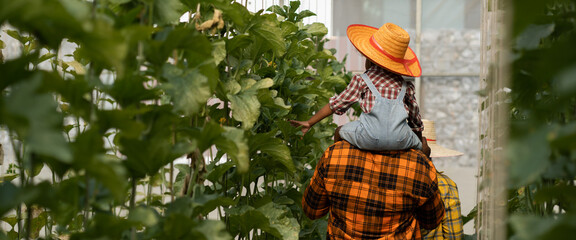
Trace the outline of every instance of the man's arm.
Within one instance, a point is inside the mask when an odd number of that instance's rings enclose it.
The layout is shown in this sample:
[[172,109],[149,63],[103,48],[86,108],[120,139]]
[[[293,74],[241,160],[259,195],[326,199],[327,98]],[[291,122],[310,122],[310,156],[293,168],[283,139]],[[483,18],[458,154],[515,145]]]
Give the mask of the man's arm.
[[305,214],[312,220],[320,218],[327,214],[329,210],[329,203],[327,191],[326,192],[323,176],[323,172],[324,168],[322,163],[324,159],[324,156],[319,162],[311,179],[310,184],[306,189],[303,196],[302,203],[302,207]]
[[432,193],[427,201],[421,206],[416,209],[416,217],[420,224],[422,228],[430,230],[434,229],[440,225],[444,217],[445,213],[445,208],[438,187],[438,181],[434,173],[433,178],[434,180],[430,190]]

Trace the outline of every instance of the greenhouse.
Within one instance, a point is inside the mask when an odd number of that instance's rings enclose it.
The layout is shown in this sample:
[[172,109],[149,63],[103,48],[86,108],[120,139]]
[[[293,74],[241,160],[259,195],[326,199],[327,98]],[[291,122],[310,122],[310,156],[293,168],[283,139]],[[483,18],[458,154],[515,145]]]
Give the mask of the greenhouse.
[[[571,239],[576,231],[576,214],[571,211],[576,202],[576,47],[576,0],[563,0],[207,0],[0,0],[0,239],[396,239]],[[364,145],[374,131],[366,121],[380,103],[397,97],[403,117],[400,124],[416,142],[411,147],[372,149]],[[382,132],[397,115],[388,113],[378,123]],[[381,143],[396,131],[368,143]]]

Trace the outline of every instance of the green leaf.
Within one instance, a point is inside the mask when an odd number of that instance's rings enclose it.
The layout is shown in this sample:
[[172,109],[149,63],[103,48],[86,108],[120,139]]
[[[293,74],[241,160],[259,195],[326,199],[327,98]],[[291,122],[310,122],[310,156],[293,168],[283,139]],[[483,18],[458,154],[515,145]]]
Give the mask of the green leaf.
[[180,17],[185,12],[183,4],[178,0],[154,0],[155,13],[158,20],[158,23],[163,24],[173,24],[177,23]]
[[548,201],[558,200],[561,204],[563,209],[569,212],[573,212],[576,208],[576,186],[566,185],[558,185],[554,186],[544,187],[537,191],[534,197],[534,201],[538,203],[544,204]]
[[243,123],[243,128],[246,129],[252,128],[252,127],[257,120],[260,114],[260,102],[258,101],[257,94],[259,89],[263,89],[271,87],[273,83],[272,79],[267,78],[259,81],[252,79],[246,79],[241,82],[242,90],[237,94],[227,94],[228,99],[230,100],[232,112],[232,116],[237,120]]
[[167,239],[198,239],[199,237],[197,233],[196,236],[191,236],[192,232],[195,228],[196,223],[192,219],[181,214],[173,214],[166,217],[163,223],[162,228],[162,238]]
[[521,186],[536,181],[545,170],[549,164],[548,160],[550,155],[550,150],[547,138],[550,128],[546,127],[541,127],[540,129],[528,132],[524,135],[520,137],[516,137],[514,141],[510,141],[508,148],[508,156],[510,160],[509,173],[509,183],[513,186]]
[[104,186],[108,189],[115,200],[120,201],[125,198],[127,194],[126,190],[128,186],[128,176],[126,169],[120,161],[114,160],[108,158],[104,155],[100,155],[85,166],[86,170],[85,171],[95,178]]
[[18,219],[16,215],[11,215],[3,217],[2,216],[1,220],[7,223],[13,228],[14,228],[14,226],[18,223]]
[[[126,76],[115,80],[112,86],[105,87],[105,92],[111,95],[118,104],[123,108],[128,108],[138,106],[143,102],[141,101],[152,100],[157,97],[159,91],[156,89],[149,89],[145,88],[145,85],[148,80],[145,76],[141,76],[130,74]],[[71,88],[70,95],[77,97],[79,97],[73,93],[75,92],[79,92],[80,89],[76,90]],[[75,98],[77,99],[69,99],[73,102],[80,102],[82,99]]]
[[210,240],[231,240],[233,239],[231,235],[227,232],[226,225],[225,223],[221,221],[211,220],[204,220],[198,225],[194,228],[194,230],[200,233],[205,239]]
[[281,22],[280,24],[280,28],[281,26],[283,36],[286,37],[289,35],[294,33],[298,31],[298,26],[295,24],[291,22]]
[[122,4],[130,2],[132,0],[107,0],[110,2],[114,4]]
[[33,208],[34,213],[32,214],[38,214],[38,216],[33,218],[31,222],[31,224],[29,236],[30,238],[37,239],[41,230],[45,225],[47,221],[48,215],[48,213],[39,209]]
[[192,151],[195,146],[189,145],[189,147],[182,148],[177,144],[172,145],[173,137],[171,130],[175,120],[170,108],[164,107],[149,112],[139,117],[148,127],[147,131],[137,138],[129,138],[125,136],[121,136],[119,140],[120,150],[126,157],[124,163],[128,168],[134,177],[143,177],[147,175],[151,176],[157,173],[164,166],[175,159],[187,153]]
[[135,120],[136,116],[143,113],[147,111],[147,109],[137,109],[133,107],[128,107],[121,110],[105,110],[97,111],[96,115],[98,116],[99,122],[100,131],[105,131],[109,129],[115,129],[123,136],[134,138],[138,137],[146,127],[143,123]]
[[514,239],[524,240],[539,239],[566,239],[567,236],[572,236],[576,230],[576,217],[572,214],[566,214],[564,215],[559,215],[554,218],[530,215],[514,215],[510,217],[510,222],[515,234]]
[[576,91],[576,81],[574,81],[574,77],[576,74],[576,64],[575,64],[560,72],[555,76],[553,81],[554,85],[553,85],[555,92],[559,93],[560,96],[567,97],[571,97],[575,95]]
[[235,204],[236,202],[232,199],[228,197],[221,196],[220,194],[205,194],[202,190],[200,185],[196,185],[194,189],[194,196],[193,200],[192,205],[193,210],[192,217],[202,216],[206,216],[217,208],[221,206],[230,206]]
[[122,33],[116,30],[109,22],[102,20],[96,20],[91,25],[91,30],[77,37],[69,39],[70,41],[75,42],[80,46],[75,51],[75,56],[90,60],[103,66],[113,68],[117,71],[119,76],[124,76],[124,61],[128,52],[128,47],[127,42]]
[[296,13],[296,12],[300,6],[301,4],[301,2],[299,1],[291,1],[290,4],[289,9],[289,13],[292,14]]
[[309,10],[306,10],[299,12],[296,18],[296,22],[298,22],[304,19],[305,18],[312,16],[316,16],[317,15],[313,12]]
[[128,215],[128,220],[149,227],[156,225],[159,221],[159,214],[153,208],[142,206],[140,206],[133,209],[131,209]]
[[46,185],[34,186],[27,187],[23,188],[17,186],[10,182],[2,182],[0,185],[0,192],[3,194],[0,194],[0,216],[3,216],[17,206],[22,203],[29,203],[42,197],[46,192],[46,191],[50,191],[50,187]]
[[232,38],[226,39],[226,49],[229,55],[239,56],[238,52],[242,51],[242,50],[248,46],[253,42],[252,38],[248,35],[237,35],[233,37]]
[[223,11],[223,18],[225,21],[229,21],[233,23],[234,28],[238,29],[240,33],[245,33],[248,23],[252,17],[251,13],[247,10],[245,6],[237,2],[233,2],[232,4],[227,4],[220,7]]
[[230,161],[222,164],[218,164],[216,163],[218,162],[214,161],[209,165],[207,166],[208,172],[206,179],[211,181],[214,183],[219,182],[222,178],[233,166],[233,162]]
[[171,64],[164,64],[162,77],[168,80],[168,84],[163,84],[163,88],[171,97],[174,103],[174,110],[185,114],[186,115],[190,115],[200,112],[201,107],[205,105],[208,99],[212,96],[212,92],[210,86],[208,78],[203,75],[196,69],[183,70]]
[[540,25],[530,24],[516,39],[516,45],[518,49],[522,49],[527,50],[535,49],[540,46],[542,39],[548,37],[554,30],[556,24],[548,24]]
[[291,217],[290,216],[288,208],[271,202],[270,202],[256,209],[250,206],[245,205],[238,207],[225,210],[230,215],[230,220],[232,225],[247,232],[252,229],[260,229],[282,239],[290,240],[294,240],[298,239],[298,234],[300,230],[300,226],[295,218]]
[[277,5],[274,5],[265,10],[267,11],[275,13],[280,16],[285,17],[283,18],[288,18],[288,16],[285,10],[281,6]]
[[248,150],[249,150],[246,138],[244,136],[244,131],[240,129],[229,127],[224,127],[223,138],[218,139],[216,142],[216,146],[220,149],[227,153],[228,157],[233,160],[237,165],[237,169],[239,173],[246,173],[249,169],[249,159]]
[[266,154],[270,156],[266,159],[266,164],[270,164],[272,162],[277,162],[281,164],[284,168],[290,172],[293,172],[295,169],[294,163],[291,157],[290,150],[284,142],[280,139],[276,137],[274,132],[267,133],[260,133],[253,136],[249,138],[250,155],[252,156],[258,154]]
[[212,43],[213,46],[212,55],[214,59],[215,64],[217,65],[224,60],[227,54],[226,51],[226,42],[224,41],[216,41]]
[[70,239],[122,239],[122,235],[132,227],[135,225],[132,222],[124,218],[121,218],[111,214],[105,213],[97,213],[90,219],[90,223],[86,227],[86,229],[82,232],[75,233],[71,235]]
[[15,130],[21,138],[28,143],[29,150],[36,153],[52,157],[64,163],[71,163],[72,159],[72,155],[68,145],[61,131],[63,123],[62,115],[57,110],[57,104],[51,94],[39,92],[42,82],[44,76],[40,73],[36,73],[28,80],[13,86],[12,92],[2,101],[8,106],[5,106],[4,118],[10,128]]
[[18,177],[19,177],[19,174],[13,173],[10,173],[6,174],[0,175],[0,183],[4,182],[5,181],[9,182],[13,180]]
[[286,50],[285,42],[283,38],[282,31],[276,24],[277,23],[272,21],[268,18],[264,17],[260,17],[253,23],[253,27],[250,29],[250,33],[256,36],[262,40],[262,43],[269,47],[276,55],[282,55]]
[[286,207],[280,206],[274,203],[269,203],[257,209],[269,219],[268,226],[267,226],[262,229],[263,230],[271,233],[276,236],[286,240],[298,240],[298,234],[300,230],[300,226],[295,218],[289,216],[289,211]]

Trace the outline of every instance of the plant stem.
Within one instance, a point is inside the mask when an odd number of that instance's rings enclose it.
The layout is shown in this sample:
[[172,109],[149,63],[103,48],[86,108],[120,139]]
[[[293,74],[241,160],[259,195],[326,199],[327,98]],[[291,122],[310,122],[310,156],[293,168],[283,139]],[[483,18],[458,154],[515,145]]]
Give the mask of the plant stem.
[[[23,188],[26,184],[26,179],[25,172],[23,164],[23,156],[20,154],[23,154],[23,143],[21,143],[20,147],[17,147],[16,142],[17,144],[17,140],[13,137],[11,136],[17,136],[11,130],[10,133],[10,140],[12,148],[16,158],[16,162],[17,166],[20,171],[21,188]],[[20,202],[16,208],[17,221],[18,227],[18,238],[20,239],[23,231],[22,220],[22,205]]]
[[[132,186],[130,200],[130,211],[132,211],[135,207],[136,190],[137,186],[137,182],[136,178],[132,177]],[[135,227],[131,227],[130,239],[133,240],[137,239],[136,238],[136,229]]]
[[90,199],[90,192],[89,187],[90,189],[89,177],[87,173],[85,176],[85,192],[84,205],[83,224],[84,229],[87,229],[88,220]]
[[[169,177],[170,178],[169,180],[171,197],[171,201],[172,203],[175,199],[174,186],[174,165],[173,161],[170,162]],[[176,127],[177,126],[173,125],[173,145],[175,144],[177,140],[176,137]]]

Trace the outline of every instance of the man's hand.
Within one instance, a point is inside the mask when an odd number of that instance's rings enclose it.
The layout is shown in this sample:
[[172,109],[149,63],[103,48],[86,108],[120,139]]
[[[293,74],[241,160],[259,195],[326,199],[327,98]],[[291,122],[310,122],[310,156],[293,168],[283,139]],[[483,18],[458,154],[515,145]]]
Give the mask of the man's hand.
[[421,138],[422,142],[422,150],[425,155],[429,158],[430,158],[431,150],[427,143],[427,139],[424,137]]
[[303,135],[307,133],[310,129],[311,128],[311,124],[307,121],[303,121],[289,120],[290,124],[295,127],[302,127],[301,130],[303,134]]

